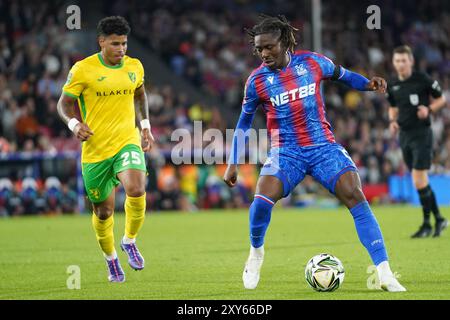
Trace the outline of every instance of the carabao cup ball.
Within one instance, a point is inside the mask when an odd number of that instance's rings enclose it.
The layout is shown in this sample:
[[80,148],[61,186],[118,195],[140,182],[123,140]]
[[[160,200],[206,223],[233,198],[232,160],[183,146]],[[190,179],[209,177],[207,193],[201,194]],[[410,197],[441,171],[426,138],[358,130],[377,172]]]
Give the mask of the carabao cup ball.
[[330,292],[335,290],[341,286],[344,280],[345,273],[343,265],[340,260],[336,257],[330,254],[322,253],[311,258],[308,262],[305,269],[305,276],[306,280],[310,287],[317,291],[324,292]]

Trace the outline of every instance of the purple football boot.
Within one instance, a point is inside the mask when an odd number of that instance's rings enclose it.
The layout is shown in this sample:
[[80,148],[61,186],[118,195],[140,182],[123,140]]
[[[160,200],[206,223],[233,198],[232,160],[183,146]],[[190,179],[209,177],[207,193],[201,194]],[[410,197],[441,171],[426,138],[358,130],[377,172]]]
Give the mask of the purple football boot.
[[117,257],[116,259],[110,260],[106,259],[106,261],[108,268],[108,280],[111,282],[124,282],[125,280],[125,275],[123,270]]
[[131,267],[135,270],[142,270],[144,267],[145,262],[135,243],[129,244],[125,244],[122,239],[121,244],[121,246],[120,244],[122,251],[124,251],[128,256],[128,262]]

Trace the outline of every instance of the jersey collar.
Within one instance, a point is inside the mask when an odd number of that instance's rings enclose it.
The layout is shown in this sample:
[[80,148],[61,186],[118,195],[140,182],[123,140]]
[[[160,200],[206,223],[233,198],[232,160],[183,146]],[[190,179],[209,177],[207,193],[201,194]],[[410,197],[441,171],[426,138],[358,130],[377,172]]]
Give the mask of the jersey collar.
[[285,67],[273,70],[271,70],[271,69],[267,67],[267,69],[271,72],[283,72],[287,70],[291,64],[292,60],[292,56],[290,52],[288,50],[287,54],[288,54],[289,61],[287,65]]
[[108,68],[113,69],[118,69],[122,67],[124,62],[124,57],[121,61],[120,64],[113,66],[109,65],[108,66],[105,62],[100,52],[97,55],[102,65]]

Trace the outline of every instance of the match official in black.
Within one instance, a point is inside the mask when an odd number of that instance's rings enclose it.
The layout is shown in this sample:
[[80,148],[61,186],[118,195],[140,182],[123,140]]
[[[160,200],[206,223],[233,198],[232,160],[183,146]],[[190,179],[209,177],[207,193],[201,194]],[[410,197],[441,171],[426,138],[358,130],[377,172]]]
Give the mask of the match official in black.
[[[412,174],[414,185],[418,192],[423,211],[424,221],[417,232],[413,234],[411,238],[421,238],[430,236],[432,232],[430,220],[430,211],[434,215],[436,222],[433,237],[439,237],[441,233],[448,225],[448,221],[441,216],[434,193],[429,184],[428,177],[428,170],[430,169],[433,155],[433,136],[430,115],[437,112],[446,105],[446,101],[438,82],[424,73],[413,71],[414,61],[412,50],[407,46],[401,46],[394,49],[393,54],[393,64],[398,76],[388,83],[387,97],[390,104],[389,112],[390,130],[394,137],[400,129],[399,138],[404,160]],[[430,104],[430,97],[433,98]]]

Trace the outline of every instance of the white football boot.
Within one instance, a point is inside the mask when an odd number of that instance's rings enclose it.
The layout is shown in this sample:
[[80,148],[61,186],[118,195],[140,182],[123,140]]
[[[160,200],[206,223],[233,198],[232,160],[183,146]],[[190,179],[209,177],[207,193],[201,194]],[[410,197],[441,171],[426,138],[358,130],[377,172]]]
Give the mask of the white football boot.
[[394,274],[392,272],[387,261],[384,261],[377,266],[377,270],[378,272],[381,289],[385,291],[392,292],[405,292],[406,288],[401,285]]
[[264,246],[258,247],[260,248],[255,248],[251,246],[250,253],[248,258],[246,262],[242,277],[244,286],[247,289],[254,289],[257,287],[260,277],[260,271],[263,263],[264,255]]

